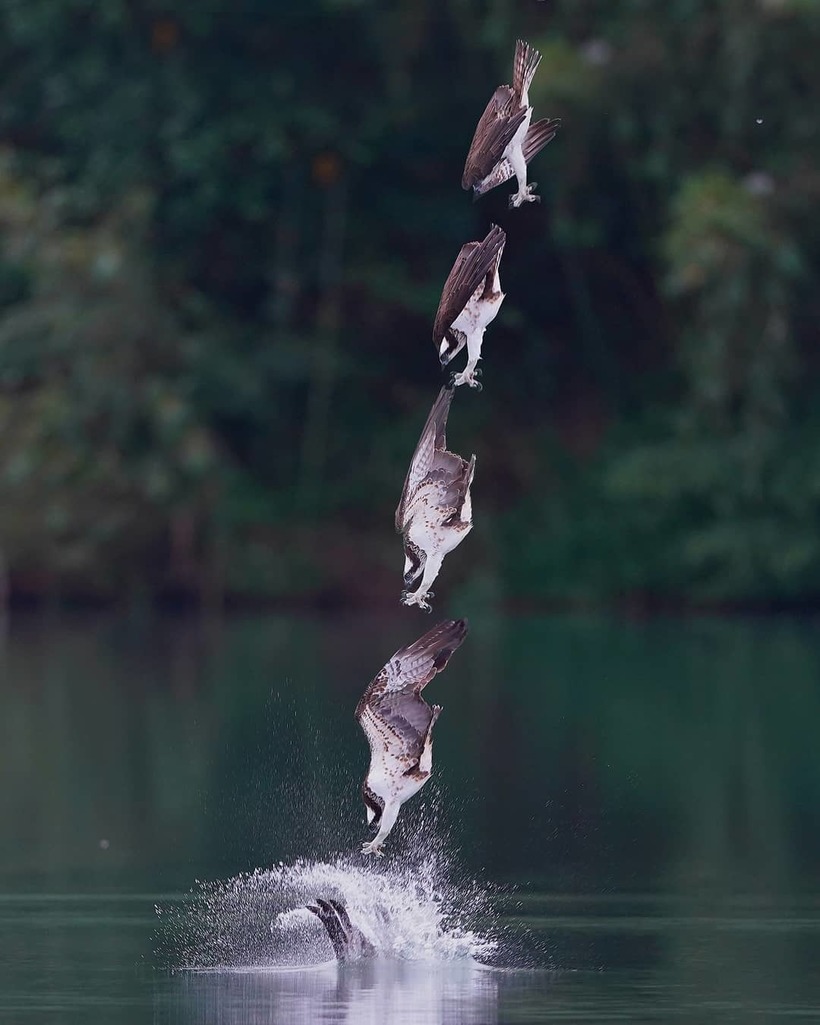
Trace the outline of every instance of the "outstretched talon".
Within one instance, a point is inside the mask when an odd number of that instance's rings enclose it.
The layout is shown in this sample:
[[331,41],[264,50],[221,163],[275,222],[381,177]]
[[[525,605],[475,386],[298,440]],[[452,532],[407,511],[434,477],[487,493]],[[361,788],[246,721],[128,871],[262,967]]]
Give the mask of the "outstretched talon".
[[432,611],[430,605],[426,599],[433,596],[429,591],[426,594],[403,592],[401,600],[404,605],[408,606],[416,605],[424,611],[428,612]]
[[374,840],[363,845],[361,849],[361,854],[372,854],[378,857],[383,857],[384,855],[381,845],[376,845]]
[[538,183],[532,182],[519,192],[510,196],[509,201],[509,208],[516,208],[520,206],[525,202],[541,202],[541,197],[533,192]]
[[455,377],[454,382],[455,386],[466,384],[470,387],[481,390],[482,386],[476,379],[481,374],[481,370],[474,370],[470,371],[466,370]]

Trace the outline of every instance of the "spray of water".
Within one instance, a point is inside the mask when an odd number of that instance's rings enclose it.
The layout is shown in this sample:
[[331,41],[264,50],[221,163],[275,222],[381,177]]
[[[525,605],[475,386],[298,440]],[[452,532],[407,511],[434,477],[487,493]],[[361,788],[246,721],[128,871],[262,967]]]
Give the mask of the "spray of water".
[[363,863],[363,859],[340,857],[330,861],[302,860],[244,874],[223,882],[199,883],[186,902],[156,909],[164,924],[165,945],[171,967],[194,969],[316,965],[333,959],[333,951],[322,924],[304,907],[318,896],[344,901],[352,920],[374,946],[378,956],[420,961],[478,960],[491,954],[496,944],[492,936],[470,927],[470,923],[487,917],[488,894],[475,884],[455,884],[435,857],[409,863],[405,860],[384,864]]
[[438,800],[416,817],[413,834],[398,838],[394,851],[382,860],[358,855],[337,855],[324,860],[302,859],[243,874],[225,881],[199,882],[185,900],[157,907],[161,925],[158,946],[159,960],[170,968],[199,969],[302,966],[318,965],[333,959],[333,949],[322,925],[305,907],[319,897],[344,901],[352,921],[373,945],[378,957],[427,962],[486,961],[497,947],[492,888],[461,877],[449,852],[453,847],[438,823]]

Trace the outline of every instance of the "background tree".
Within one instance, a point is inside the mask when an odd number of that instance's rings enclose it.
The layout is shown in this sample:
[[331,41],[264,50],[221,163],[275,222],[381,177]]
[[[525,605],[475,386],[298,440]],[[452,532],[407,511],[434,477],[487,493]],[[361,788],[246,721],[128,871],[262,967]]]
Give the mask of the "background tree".
[[[3,146],[0,215],[0,538],[14,590],[115,596],[127,580],[132,592],[364,600],[394,592],[399,557],[389,519],[417,433],[439,381],[429,330],[442,282],[461,243],[497,221],[509,231],[502,278],[509,298],[486,346],[487,386],[480,399],[463,396],[452,442],[479,454],[476,501],[481,508],[470,573],[492,592],[562,602],[630,598],[770,603],[814,601],[820,579],[816,326],[818,310],[810,274],[820,242],[817,112],[820,6],[812,0],[627,0],[617,5],[589,0],[524,5],[506,0],[307,0],[301,4],[62,0],[0,0],[0,142]],[[542,206],[508,213],[504,188],[473,207],[458,185],[474,123],[495,83],[506,80],[517,35],[524,35],[545,54],[531,93],[538,115],[564,118],[561,134],[536,162]]]

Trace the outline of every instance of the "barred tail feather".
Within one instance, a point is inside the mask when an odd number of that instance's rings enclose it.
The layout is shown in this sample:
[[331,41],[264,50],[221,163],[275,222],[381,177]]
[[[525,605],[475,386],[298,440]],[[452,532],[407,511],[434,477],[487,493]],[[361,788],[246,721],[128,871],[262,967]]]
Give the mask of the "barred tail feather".
[[519,38],[516,43],[513,73],[513,88],[517,96],[521,96],[527,93],[541,58],[541,53]]

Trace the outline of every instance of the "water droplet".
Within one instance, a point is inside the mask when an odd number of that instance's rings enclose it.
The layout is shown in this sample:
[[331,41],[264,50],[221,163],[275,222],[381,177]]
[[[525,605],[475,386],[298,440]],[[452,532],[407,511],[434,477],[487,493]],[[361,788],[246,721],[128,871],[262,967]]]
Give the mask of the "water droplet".
[[762,125],[763,123],[763,118],[758,117],[757,119],[756,117],[756,122],[758,125]]

